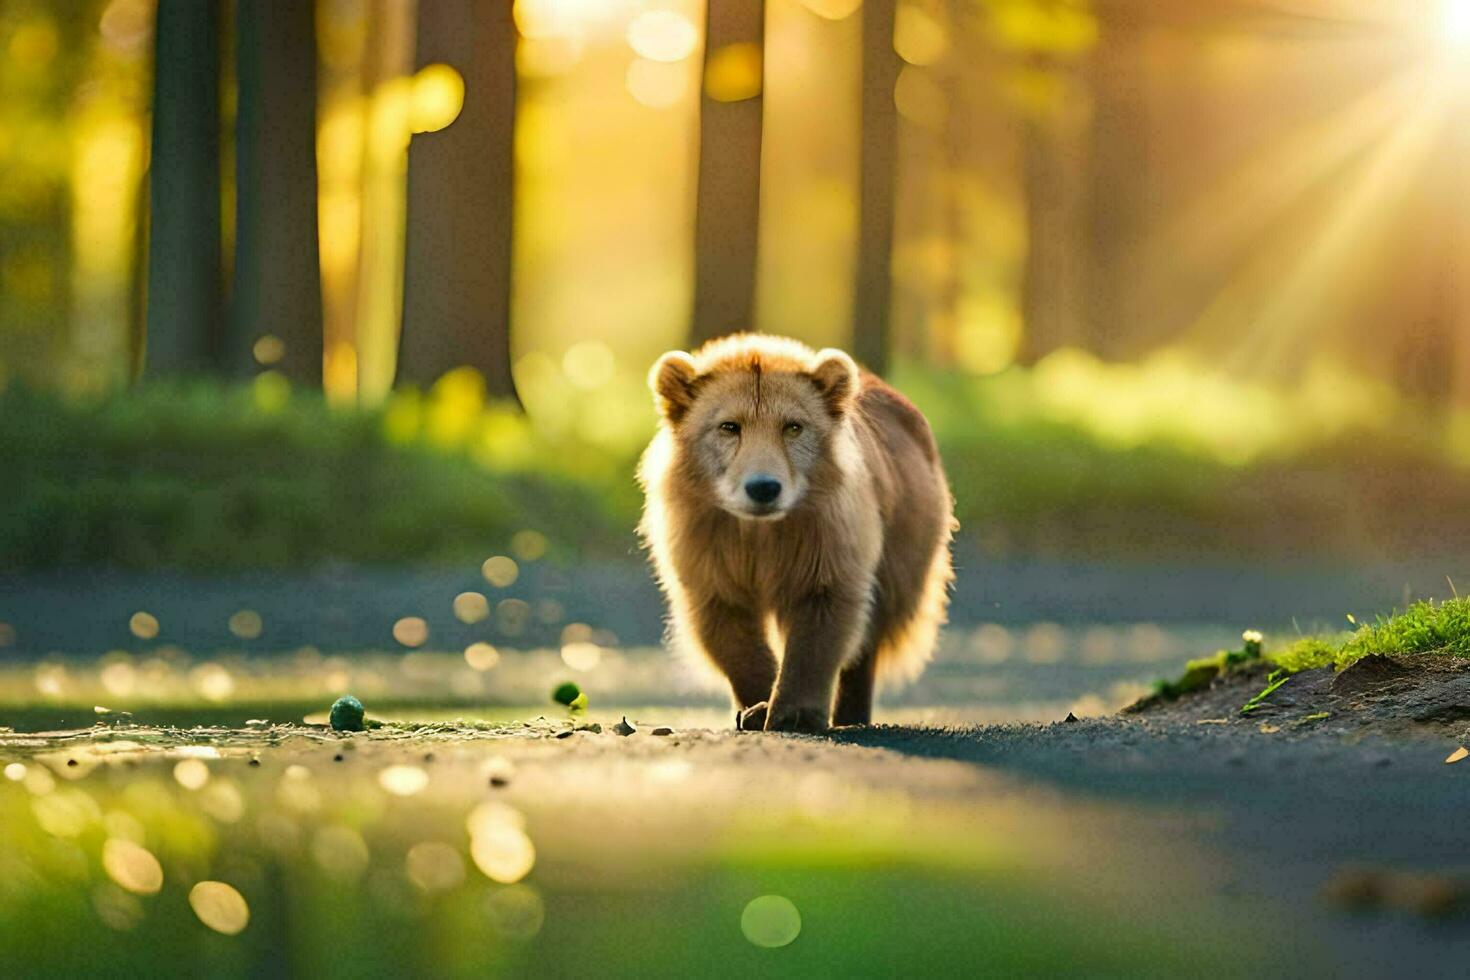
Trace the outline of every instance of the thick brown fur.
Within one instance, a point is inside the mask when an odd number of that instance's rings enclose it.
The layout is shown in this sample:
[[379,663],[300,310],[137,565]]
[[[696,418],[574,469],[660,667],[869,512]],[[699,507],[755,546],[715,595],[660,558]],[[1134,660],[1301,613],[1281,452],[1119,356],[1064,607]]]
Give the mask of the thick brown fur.
[[[927,664],[946,613],[951,573],[952,500],[931,431],[922,414],[904,397],[838,350],[815,351],[793,340],[742,333],[715,341],[693,353],[671,352],[660,359],[649,376],[662,421],[638,468],[647,499],[641,529],[670,606],[671,636],[678,646],[702,653],[730,682],[743,728],[816,732],[838,724],[868,723],[878,673],[913,678]],[[752,479],[780,484],[780,497],[768,504],[749,494]]]

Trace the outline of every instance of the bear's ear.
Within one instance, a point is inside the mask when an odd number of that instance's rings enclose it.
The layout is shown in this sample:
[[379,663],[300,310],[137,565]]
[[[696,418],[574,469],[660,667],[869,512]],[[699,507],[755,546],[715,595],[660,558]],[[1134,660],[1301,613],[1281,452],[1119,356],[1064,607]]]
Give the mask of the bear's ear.
[[810,374],[832,415],[838,418],[849,409],[857,393],[859,378],[858,368],[850,356],[844,352],[836,349],[825,349],[818,352],[815,358],[816,363]]
[[678,422],[692,405],[696,389],[697,369],[690,355],[682,351],[670,351],[659,358],[649,374],[649,384],[655,395],[655,402],[660,415],[671,422]]

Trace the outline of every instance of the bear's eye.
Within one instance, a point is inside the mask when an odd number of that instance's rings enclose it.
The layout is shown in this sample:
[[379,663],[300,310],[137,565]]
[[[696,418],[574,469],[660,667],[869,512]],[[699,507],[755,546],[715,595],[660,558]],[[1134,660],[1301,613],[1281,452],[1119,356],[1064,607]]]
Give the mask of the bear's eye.
[[785,435],[789,437],[795,437],[801,434],[803,430],[802,424],[794,421],[785,423],[784,430]]
[[736,422],[728,420],[720,423],[718,427],[721,432],[732,435],[738,435],[741,431],[740,425]]

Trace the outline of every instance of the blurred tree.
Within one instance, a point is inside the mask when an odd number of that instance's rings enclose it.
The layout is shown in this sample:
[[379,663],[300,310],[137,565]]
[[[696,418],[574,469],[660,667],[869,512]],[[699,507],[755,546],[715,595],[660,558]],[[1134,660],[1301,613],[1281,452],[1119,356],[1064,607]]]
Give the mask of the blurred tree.
[[[1088,200],[1088,151],[1086,125],[1077,119],[1078,113],[1059,111],[1031,111],[1021,121],[1022,160],[1027,228],[1027,251],[1021,299],[1025,329],[1020,360],[1030,364],[1059,348],[1084,344],[1088,334],[1086,316],[1092,241],[1086,233]],[[1070,80],[1059,60],[1038,54],[1034,67],[1065,86]]]
[[1103,42],[1097,46],[1090,66],[1094,98],[1089,168],[1092,183],[1087,193],[1088,222],[1084,231],[1094,258],[1086,294],[1092,310],[1086,347],[1106,357],[1121,357],[1142,352],[1134,340],[1140,332],[1143,311],[1139,308],[1140,286],[1147,279],[1136,266],[1146,232],[1149,204],[1152,134],[1149,115],[1150,101],[1147,55],[1149,18],[1127,5],[1115,5],[1104,12]]
[[260,362],[275,367],[296,383],[316,387],[321,386],[323,348],[321,282],[318,246],[316,149],[316,40],[313,4],[290,0],[238,0],[237,13],[236,237],[232,321],[224,355],[226,370],[247,375],[258,365],[253,347],[264,337],[277,337],[281,345],[262,344]]
[[[417,66],[445,63],[463,75],[463,105],[456,120],[445,129],[413,137],[409,150],[404,309],[396,380],[426,386],[454,367],[471,366],[483,376],[490,396],[517,399],[511,368],[510,326],[514,192],[514,145],[517,34],[509,4],[458,0],[438,0],[418,5]],[[421,85],[448,79],[421,76]]]
[[219,367],[223,324],[222,291],[220,140],[220,9],[216,0],[159,0],[157,7],[152,141],[150,175],[150,210],[146,369],[152,377],[210,373]]
[[95,12],[82,4],[46,5],[0,1],[0,93],[0,133],[5,133],[0,150],[0,384],[13,373],[42,384],[52,383],[67,358],[72,337],[68,316],[75,297],[67,273],[75,258],[68,233],[72,207],[68,193],[68,146],[75,92],[85,64],[89,36],[95,25]]
[[764,0],[721,0],[708,4],[701,114],[695,232],[695,277],[690,346],[727,333],[753,328],[758,244],[763,100],[758,82],[748,87],[724,82],[732,67],[750,63],[746,54],[763,50]]
[[897,149],[897,112],[894,93],[902,63],[894,48],[896,0],[866,0],[861,10],[862,28],[861,138],[858,207],[858,241],[853,316],[853,354],[869,369],[882,374],[887,370],[889,358],[892,285],[891,266],[894,232],[894,195]]
[[359,214],[354,297],[341,311],[353,329],[358,397],[370,403],[385,397],[394,380],[402,319],[405,239],[405,185],[412,102],[412,65],[414,56],[415,0],[367,0],[363,5],[364,36],[359,76],[363,108],[358,202]]

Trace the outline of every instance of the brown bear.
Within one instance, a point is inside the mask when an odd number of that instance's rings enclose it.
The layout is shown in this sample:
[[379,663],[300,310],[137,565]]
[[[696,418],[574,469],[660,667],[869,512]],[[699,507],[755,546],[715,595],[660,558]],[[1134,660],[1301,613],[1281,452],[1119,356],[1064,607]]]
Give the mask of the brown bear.
[[640,530],[669,603],[675,646],[701,652],[730,680],[740,729],[811,732],[869,722],[878,672],[916,677],[930,656],[947,609],[951,572],[952,499],[934,440],[925,418],[907,399],[838,350],[815,351],[791,339],[739,333],[711,342],[692,354],[674,351],[661,356],[649,375],[661,423],[638,468],[646,499]]

